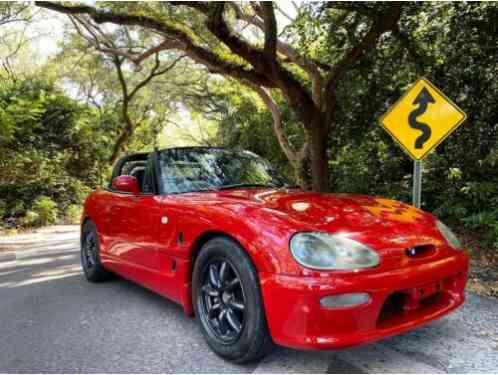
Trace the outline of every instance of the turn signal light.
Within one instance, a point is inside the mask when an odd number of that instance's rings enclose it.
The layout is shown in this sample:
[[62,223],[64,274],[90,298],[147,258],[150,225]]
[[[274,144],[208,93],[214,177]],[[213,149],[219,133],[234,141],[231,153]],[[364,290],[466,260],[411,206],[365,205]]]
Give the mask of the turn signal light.
[[343,308],[352,307],[364,304],[370,302],[370,295],[367,293],[348,293],[346,294],[342,294],[330,296],[323,297],[320,301],[321,307],[332,308]]

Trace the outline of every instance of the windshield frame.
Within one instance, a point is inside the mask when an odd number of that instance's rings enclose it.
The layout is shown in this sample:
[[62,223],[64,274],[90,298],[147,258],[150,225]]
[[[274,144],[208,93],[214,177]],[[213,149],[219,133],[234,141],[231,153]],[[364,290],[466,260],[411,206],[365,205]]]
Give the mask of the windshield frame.
[[[256,154],[252,152],[244,150],[220,148],[221,147],[184,147],[170,148],[154,151],[154,161],[156,166],[157,184],[160,195],[177,195],[202,192],[211,192],[226,191],[230,189],[249,189],[253,188],[266,189],[273,189],[288,188],[295,187],[284,176],[280,175],[270,162]],[[186,191],[170,191],[164,186],[163,173],[161,158],[166,153],[174,152],[180,150],[187,152],[191,151],[192,153],[200,152],[208,153],[211,151],[215,152],[240,153],[245,153],[246,155],[254,157],[254,159],[260,160],[270,168],[278,177],[281,183],[280,185],[241,184],[242,186],[236,186],[239,184],[234,184],[230,186],[223,187],[223,185],[206,189],[194,189]]]

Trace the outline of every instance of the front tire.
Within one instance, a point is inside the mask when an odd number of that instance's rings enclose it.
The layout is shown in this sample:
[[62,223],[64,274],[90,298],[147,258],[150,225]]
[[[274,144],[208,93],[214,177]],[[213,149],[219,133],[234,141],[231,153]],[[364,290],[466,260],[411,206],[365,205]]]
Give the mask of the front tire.
[[107,280],[110,278],[111,274],[102,266],[100,258],[100,244],[97,230],[95,225],[90,219],[84,223],[81,238],[81,263],[86,279],[91,282],[99,282]]
[[273,345],[268,329],[259,284],[258,276],[250,258],[242,248],[235,242],[225,237],[218,237],[209,241],[203,246],[195,263],[193,277],[193,298],[196,317],[201,330],[208,344],[215,353],[224,358],[237,363],[245,363],[254,361],[263,357],[270,351]]

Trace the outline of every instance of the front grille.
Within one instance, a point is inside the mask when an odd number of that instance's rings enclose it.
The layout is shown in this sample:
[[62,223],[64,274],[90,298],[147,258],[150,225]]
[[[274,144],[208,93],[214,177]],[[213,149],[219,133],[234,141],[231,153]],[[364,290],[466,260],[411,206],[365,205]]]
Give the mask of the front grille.
[[386,321],[395,316],[404,313],[404,307],[407,297],[406,293],[399,292],[395,292],[388,297],[385,301],[380,313],[378,320],[380,322]]
[[383,305],[377,320],[377,328],[387,328],[402,324],[405,322],[409,321],[415,317],[419,317],[435,309],[444,308],[450,301],[450,294],[443,291],[439,291],[427,297],[414,302],[409,292],[399,291],[388,296]]
[[387,329],[404,325],[411,322],[433,317],[438,313],[454,306],[463,301],[463,289],[465,284],[466,276],[463,272],[440,280],[421,285],[414,286],[410,288],[396,290],[387,296],[379,312],[376,325],[378,329]]

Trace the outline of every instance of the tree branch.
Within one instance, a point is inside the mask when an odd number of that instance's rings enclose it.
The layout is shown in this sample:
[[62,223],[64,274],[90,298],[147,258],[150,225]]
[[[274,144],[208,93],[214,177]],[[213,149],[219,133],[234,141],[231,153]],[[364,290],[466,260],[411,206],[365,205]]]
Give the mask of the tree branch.
[[265,53],[268,55],[273,62],[276,62],[277,38],[277,25],[273,6],[273,2],[262,2],[263,13],[265,41],[264,48]]
[[118,56],[113,56],[112,60],[115,66],[118,77],[118,81],[119,81],[121,87],[124,100],[122,101],[126,102],[126,106],[127,104],[129,99],[128,90],[127,84],[122,70],[122,60],[120,60]]
[[[272,82],[272,85],[259,84],[252,79],[238,79],[241,81],[248,81],[260,86],[273,87],[278,86],[291,104],[299,108],[298,114],[302,123],[307,126],[311,126],[310,119],[314,117],[316,108],[314,102],[300,82],[282,67],[278,61],[269,59],[267,54],[259,49],[252,46],[231,32],[223,17],[225,2],[220,2],[207,8],[194,6],[203,11],[207,17],[206,25],[209,31],[221,41],[235,54],[241,57],[250,63],[257,72],[265,76],[268,80]],[[264,17],[262,8],[257,4],[251,3],[262,15]]]
[[400,30],[398,24],[393,30],[393,34],[399,41],[402,46],[407,50],[413,61],[419,74],[424,75],[424,66],[425,56],[424,56],[418,52],[420,50],[414,41],[410,39],[410,37]]
[[[202,47],[197,45],[190,37],[187,33],[180,29],[150,17],[140,15],[126,14],[109,11],[105,11],[89,6],[84,5],[74,6],[67,6],[62,3],[43,1],[36,1],[35,5],[69,15],[88,14],[97,24],[106,23],[112,23],[120,25],[133,26],[139,26],[151,29],[156,31],[167,37],[168,40],[175,40],[178,44],[165,43],[164,47],[179,49],[183,51],[193,60],[208,67],[212,72],[223,73],[239,80],[249,80],[261,85],[269,87],[273,87],[274,83],[263,74],[252,69],[246,66],[224,60],[217,55]],[[206,9],[199,4],[194,7],[200,9]]]
[[276,1],[274,4],[274,6],[280,13],[281,14],[291,22],[295,21],[294,20],[291,16],[280,7]]
[[130,100],[128,93],[128,89],[127,85],[122,69],[122,62],[118,56],[113,56],[112,60],[115,66],[117,73],[119,82],[122,90],[123,102],[121,110],[121,114],[124,127],[120,135],[114,144],[112,153],[109,161],[112,165],[115,162],[122,148],[127,141],[133,133],[134,129],[134,125],[128,113],[128,109]]
[[325,96],[328,108],[326,110],[328,118],[333,111],[336,103],[335,96],[335,91],[339,82],[347,71],[359,58],[362,54],[374,45],[380,36],[385,32],[393,29],[398,21],[401,13],[401,5],[399,2],[395,2],[390,6],[389,10],[379,15],[375,16],[372,25],[359,43],[348,51],[341,61],[338,62],[329,76],[325,89]]
[[[263,74],[268,71],[268,59],[265,53],[261,50],[251,45],[233,33],[231,31],[224,19],[223,15],[225,8],[225,2],[216,2],[206,10],[202,7],[194,6],[194,8],[199,10],[207,16],[206,25],[207,29],[222,42],[235,54],[241,57],[252,65],[258,73]],[[189,6],[188,4],[181,2],[179,3],[181,4]]]
[[[293,63],[301,67],[308,75],[312,85],[312,98],[317,108],[321,107],[320,99],[322,92],[323,80],[319,68],[327,70],[331,68],[327,65],[316,61],[310,58],[303,57],[289,44],[281,41],[276,38],[276,47],[278,52],[288,58]],[[230,5],[234,11],[237,19],[244,21],[257,27],[262,31],[265,31],[265,23],[255,14],[249,14],[244,12],[236,2],[229,2]]]
[[330,9],[334,9],[341,10],[349,12],[355,12],[362,15],[369,17],[375,17],[381,14],[375,9],[370,7],[364,3],[359,2],[355,1],[356,2],[340,1],[331,1],[326,3],[326,8]]
[[291,146],[286,138],[283,130],[281,118],[281,114],[278,106],[267,89],[253,84],[249,82],[246,84],[251,87],[258,95],[260,97],[272,116],[272,124],[274,132],[280,145],[286,156],[291,162],[296,163],[298,160],[298,156]]

